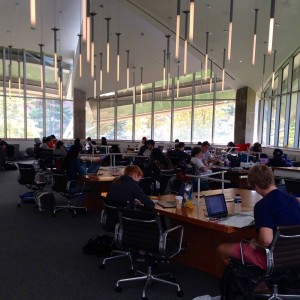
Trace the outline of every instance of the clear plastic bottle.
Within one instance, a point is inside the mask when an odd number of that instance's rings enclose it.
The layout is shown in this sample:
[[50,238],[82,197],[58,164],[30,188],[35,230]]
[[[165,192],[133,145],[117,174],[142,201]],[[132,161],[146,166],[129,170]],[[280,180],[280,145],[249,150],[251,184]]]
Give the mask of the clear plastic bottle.
[[241,213],[241,198],[240,194],[236,194],[234,198],[234,213],[236,214]]

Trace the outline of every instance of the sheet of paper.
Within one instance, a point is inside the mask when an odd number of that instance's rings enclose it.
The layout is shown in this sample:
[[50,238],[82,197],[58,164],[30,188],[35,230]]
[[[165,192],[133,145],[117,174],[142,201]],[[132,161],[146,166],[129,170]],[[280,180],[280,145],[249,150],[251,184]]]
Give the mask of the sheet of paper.
[[240,228],[252,225],[254,224],[254,220],[253,216],[243,215],[233,215],[235,216],[230,216],[224,220],[222,220],[218,223],[221,224],[236,227]]

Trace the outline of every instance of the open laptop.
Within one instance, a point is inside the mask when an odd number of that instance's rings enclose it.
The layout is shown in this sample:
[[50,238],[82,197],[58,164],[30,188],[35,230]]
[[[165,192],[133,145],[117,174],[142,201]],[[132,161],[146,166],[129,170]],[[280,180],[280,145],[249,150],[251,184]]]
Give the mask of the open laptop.
[[101,165],[100,164],[100,163],[91,162],[87,170],[87,174],[96,175],[97,175],[99,169]]
[[225,218],[228,216],[228,212],[225,199],[224,194],[218,194],[214,195],[209,195],[204,197],[207,211],[207,216],[210,218],[217,218],[217,219],[221,218]]
[[175,208],[176,206],[176,201],[159,201],[161,200],[157,201],[157,204],[164,208]]

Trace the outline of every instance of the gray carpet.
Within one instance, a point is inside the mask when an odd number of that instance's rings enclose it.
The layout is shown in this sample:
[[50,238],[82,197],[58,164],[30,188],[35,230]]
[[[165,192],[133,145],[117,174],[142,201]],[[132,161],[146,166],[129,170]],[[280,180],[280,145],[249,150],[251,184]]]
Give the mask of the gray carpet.
[[[49,212],[41,212],[31,204],[24,204],[21,208],[17,207],[19,195],[29,190],[17,182],[17,171],[8,171],[0,170],[0,183],[2,194],[0,201],[0,262],[0,299],[9,300],[17,299],[22,300],[65,299],[80,300],[84,299],[93,300],[106,299],[110,300],[119,299],[141,299],[143,283],[137,283],[124,285],[122,293],[118,293],[114,291],[116,280],[126,276],[129,269],[129,264],[126,259],[109,263],[103,271],[98,269],[100,259],[95,256],[83,255],[82,248],[91,236],[103,233],[100,224],[100,215],[95,213],[90,213],[72,218],[68,211],[59,211],[54,219]],[[158,267],[157,271],[166,270],[171,270],[185,293],[183,299],[190,300],[197,296],[205,294],[219,295],[219,280],[197,270],[172,261],[170,265]],[[154,283],[148,290],[147,296],[152,300],[161,298],[165,300],[178,299],[175,288]]]

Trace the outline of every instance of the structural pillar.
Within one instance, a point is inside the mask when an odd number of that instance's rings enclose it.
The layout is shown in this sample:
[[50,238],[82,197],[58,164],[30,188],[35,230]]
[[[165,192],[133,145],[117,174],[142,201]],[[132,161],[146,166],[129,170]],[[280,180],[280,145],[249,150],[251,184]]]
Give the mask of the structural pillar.
[[86,104],[86,92],[76,88],[74,88],[74,138],[78,138],[82,139],[85,138],[85,129],[86,119],[85,121],[86,116],[85,112]]

